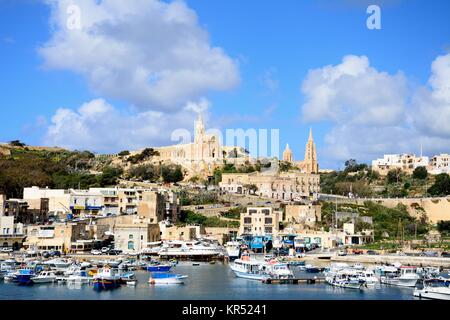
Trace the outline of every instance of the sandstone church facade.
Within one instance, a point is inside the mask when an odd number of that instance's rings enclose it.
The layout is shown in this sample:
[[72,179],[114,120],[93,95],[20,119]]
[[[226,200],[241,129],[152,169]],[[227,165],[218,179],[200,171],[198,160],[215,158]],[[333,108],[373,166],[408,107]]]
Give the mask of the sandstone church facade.
[[312,173],[319,173],[319,167],[317,158],[316,147],[315,143],[313,138],[312,129],[310,129],[309,137],[306,145],[305,152],[305,156],[303,161],[293,161],[293,155],[292,151],[287,144],[285,149],[283,153],[283,161],[291,163],[299,168],[302,172],[311,174]]

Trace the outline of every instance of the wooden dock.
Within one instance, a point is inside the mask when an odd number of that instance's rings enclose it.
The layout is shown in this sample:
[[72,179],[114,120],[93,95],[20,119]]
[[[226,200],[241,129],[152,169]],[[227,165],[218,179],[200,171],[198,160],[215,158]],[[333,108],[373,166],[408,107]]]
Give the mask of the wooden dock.
[[268,284],[309,284],[326,283],[325,278],[321,277],[322,278],[303,278],[283,279],[270,279],[272,278],[262,280],[263,283]]

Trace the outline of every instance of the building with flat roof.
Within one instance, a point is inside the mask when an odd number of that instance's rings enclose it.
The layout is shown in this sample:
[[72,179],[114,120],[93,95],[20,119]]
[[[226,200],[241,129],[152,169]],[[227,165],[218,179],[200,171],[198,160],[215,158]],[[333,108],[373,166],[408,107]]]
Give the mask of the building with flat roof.
[[246,212],[240,214],[240,223],[239,234],[250,234],[254,236],[275,235],[279,232],[279,224],[282,220],[282,211],[276,211],[270,207],[249,207]]

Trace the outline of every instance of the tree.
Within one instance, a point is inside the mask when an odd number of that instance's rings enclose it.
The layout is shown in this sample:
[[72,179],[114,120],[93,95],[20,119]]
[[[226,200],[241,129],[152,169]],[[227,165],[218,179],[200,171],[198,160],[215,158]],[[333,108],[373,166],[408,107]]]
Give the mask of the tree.
[[413,178],[416,179],[423,180],[427,178],[428,174],[426,167],[422,166],[418,166],[420,167],[415,168],[413,172]]
[[248,190],[250,194],[254,194],[258,191],[258,187],[254,184],[246,184],[245,183],[244,188]]
[[402,173],[400,169],[398,168],[396,169],[392,169],[388,172],[387,176],[387,180],[388,184],[392,184],[394,183],[401,182],[401,173]]
[[118,167],[107,166],[103,168],[103,170],[102,174],[98,177],[98,181],[101,186],[109,186],[116,185],[118,180],[123,173],[123,169],[119,167]]
[[450,220],[445,220],[447,221],[441,220],[437,222],[437,230],[442,233],[450,234]]
[[117,154],[121,157],[122,157],[130,155],[130,152],[127,150],[123,150],[125,151],[121,151],[120,153]]
[[435,179],[435,182],[428,190],[429,193],[434,196],[445,196],[450,194],[450,177],[447,173],[443,173],[438,175],[437,175]]
[[161,169],[162,178],[165,183],[175,183],[183,180],[184,179],[184,175],[181,169],[181,166],[163,166]]
[[138,179],[142,181],[144,180],[148,180],[153,182],[158,180],[160,176],[160,171],[158,167],[152,164],[144,164],[146,165],[141,165],[132,167],[128,172],[128,177],[130,178],[134,178]]
[[23,147],[27,145],[19,140],[12,140],[14,141],[10,141],[9,144],[12,146],[19,147]]

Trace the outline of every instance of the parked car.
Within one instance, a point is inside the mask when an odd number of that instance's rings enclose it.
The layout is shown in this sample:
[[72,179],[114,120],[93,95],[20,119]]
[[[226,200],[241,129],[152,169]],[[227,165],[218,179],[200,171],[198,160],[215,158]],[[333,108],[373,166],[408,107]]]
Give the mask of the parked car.
[[342,250],[339,250],[337,254],[339,256],[346,256],[347,255],[346,251]]
[[120,255],[122,252],[122,250],[110,249],[112,250],[109,250],[108,254],[111,255]]
[[14,252],[13,251],[13,249],[9,247],[3,247],[2,249],[1,247],[1,252],[6,253]]
[[45,258],[49,258],[50,257],[50,253],[47,251],[43,251],[41,254],[42,257]]
[[50,257],[59,257],[61,256],[61,252],[56,250],[52,251],[49,252]]
[[366,254],[371,255],[378,255],[378,253],[376,251],[372,250],[368,250],[366,253]]
[[450,258],[450,252],[442,252],[441,256],[446,258]]
[[105,253],[104,254],[108,253],[111,249],[107,247],[103,247],[102,249],[101,247],[101,253]]
[[91,254],[94,255],[100,255],[103,253],[101,251],[97,250],[91,250]]
[[363,254],[363,251],[359,249],[353,249],[352,251],[354,255],[358,255]]
[[438,252],[434,251],[425,251],[427,252],[423,252],[421,255],[421,256],[430,257],[438,257]]

